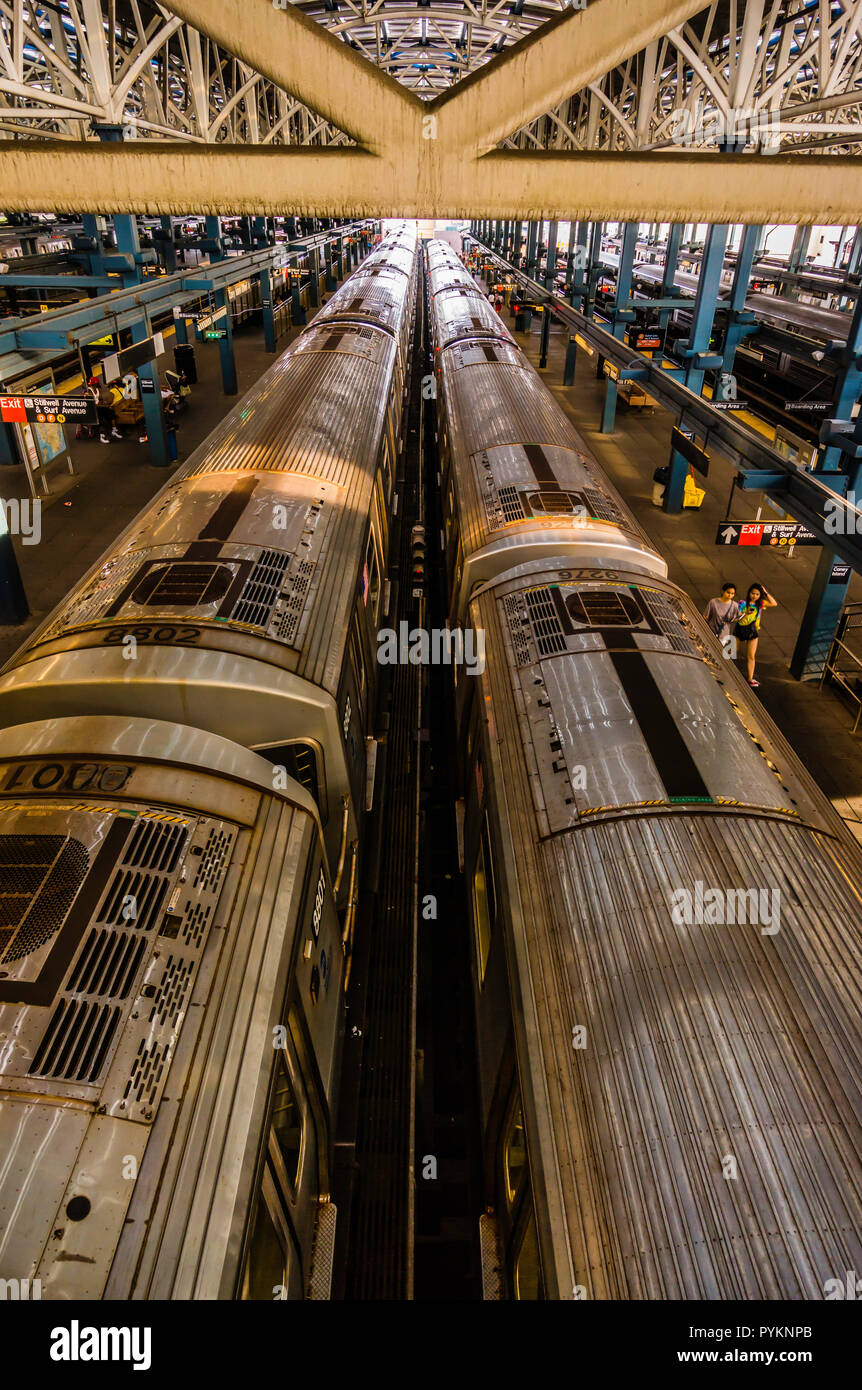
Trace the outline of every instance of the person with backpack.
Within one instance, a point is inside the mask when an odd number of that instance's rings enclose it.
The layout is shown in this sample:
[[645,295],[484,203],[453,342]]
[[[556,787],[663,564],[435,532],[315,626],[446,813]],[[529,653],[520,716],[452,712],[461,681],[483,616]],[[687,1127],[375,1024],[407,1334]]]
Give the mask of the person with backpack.
[[101,381],[98,377],[92,376],[88,382],[88,392],[95,400],[100,432],[99,436],[101,444],[110,444],[110,437],[123,438],[117,426],[114,414],[114,403],[112,391],[105,382]]
[[745,651],[748,683],[753,688],[758,688],[760,683],[755,679],[755,661],[760,631],[761,614],[763,609],[777,606],[777,602],[761,584],[752,584],[749,588],[746,598],[739,606],[734,633],[738,643],[742,643]]

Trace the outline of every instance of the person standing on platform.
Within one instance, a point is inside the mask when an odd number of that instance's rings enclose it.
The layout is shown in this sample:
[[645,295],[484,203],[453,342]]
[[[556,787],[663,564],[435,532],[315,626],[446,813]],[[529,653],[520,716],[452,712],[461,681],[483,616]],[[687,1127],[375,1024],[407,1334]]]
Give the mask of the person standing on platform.
[[761,584],[752,584],[749,589],[745,601],[740,604],[734,631],[737,641],[745,646],[747,674],[749,685],[753,688],[758,688],[759,684],[754,675],[756,654],[760,632],[761,613],[764,608],[777,607],[777,602]]
[[720,597],[710,599],[704,614],[707,624],[722,644],[731,633],[739,612],[740,605],[735,600],[736,587],[732,582],[724,581],[721,587]]
[[111,436],[118,438],[122,437],[116,423],[112,393],[108,385],[94,376],[89,379],[88,386],[89,392],[95,399],[100,432],[100,443],[109,444]]

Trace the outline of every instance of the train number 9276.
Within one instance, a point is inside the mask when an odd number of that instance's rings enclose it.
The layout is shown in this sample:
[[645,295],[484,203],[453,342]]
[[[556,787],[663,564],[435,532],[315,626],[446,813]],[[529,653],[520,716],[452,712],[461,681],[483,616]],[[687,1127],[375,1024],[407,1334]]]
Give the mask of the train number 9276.
[[138,642],[194,644],[201,636],[201,629],[184,625],[152,624],[138,624],[127,628],[121,627],[111,628],[103,637],[103,645],[120,645],[131,636]]

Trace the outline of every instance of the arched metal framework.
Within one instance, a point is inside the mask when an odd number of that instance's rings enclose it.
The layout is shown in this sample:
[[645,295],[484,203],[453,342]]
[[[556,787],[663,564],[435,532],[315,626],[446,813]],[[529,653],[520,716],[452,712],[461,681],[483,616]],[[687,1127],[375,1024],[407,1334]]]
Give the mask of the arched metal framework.
[[212,144],[327,146],[352,144],[349,137],[172,13],[169,7],[143,0],[0,0],[0,135],[8,137],[47,137],[79,141],[91,135],[92,122],[123,125],[127,139],[176,139]]
[[[737,145],[792,152],[832,150],[854,155],[862,149],[862,0],[714,0],[699,13],[555,106],[509,133],[500,149],[627,152],[685,147],[708,150],[728,135]],[[0,0],[0,138],[87,139],[93,122],[121,124],[128,138],[176,139],[207,143],[314,146],[351,145],[350,137],[163,6],[150,0]],[[422,99],[433,99],[572,4],[566,0],[295,0],[295,7]],[[273,0],[275,10],[289,0]]]

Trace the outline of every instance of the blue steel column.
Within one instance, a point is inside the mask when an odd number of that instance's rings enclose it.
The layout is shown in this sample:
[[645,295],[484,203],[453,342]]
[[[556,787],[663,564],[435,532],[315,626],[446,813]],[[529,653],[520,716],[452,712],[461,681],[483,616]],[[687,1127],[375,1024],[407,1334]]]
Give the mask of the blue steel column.
[[164,235],[160,243],[163,249],[163,259],[167,273],[175,273],[178,268],[176,248],[173,238],[172,217],[163,215],[160,219],[160,226]]
[[[613,336],[619,339],[624,337],[627,323],[634,315],[627,305],[631,297],[633,269],[639,223],[627,222],[624,227],[621,245],[612,328]],[[601,433],[611,433],[614,429],[618,389],[616,381],[605,377],[605,395],[601,426]]]
[[544,306],[543,311],[540,344],[540,351],[539,370],[546,369],[548,356],[550,331],[552,314],[549,306]]
[[745,227],[736,260],[728,321],[722,352],[724,372],[732,373],[737,349],[740,343],[757,329],[755,314],[745,308],[753,261],[760,233],[760,226],[750,225]]
[[528,277],[535,278],[539,232],[538,224],[534,221],[529,221],[527,229],[527,240],[525,269]]
[[[238,382],[233,345],[229,293],[225,288],[213,291],[214,311],[225,310],[224,315],[213,319],[213,329],[225,329],[225,337],[218,340],[223,394],[234,395],[238,393]],[[224,259],[224,246],[221,234],[221,219],[217,216],[208,215],[205,221],[207,241],[210,245],[211,259],[217,261]]]
[[728,224],[713,224],[709,229],[704,250],[692,319],[690,336],[685,344],[686,369],[685,384],[697,394],[701,395],[706,370],[719,365],[710,349],[715,313],[720,292],[727,241],[730,228]]
[[[152,464],[161,467],[169,466],[171,462],[168,450],[166,428],[159,376],[156,361],[152,360],[137,368],[137,373],[141,388],[141,399]],[[144,320],[131,326],[130,330],[133,343],[143,342],[152,335],[152,325],[148,314]],[[154,388],[150,391],[145,391],[143,385],[146,380],[152,381]]]
[[[788,270],[793,273],[797,273],[804,267],[813,229],[809,226],[797,226],[788,262]],[[779,287],[779,295],[788,298],[798,298],[798,288],[788,281],[784,281]]]
[[[169,466],[171,462],[168,447],[166,427],[157,362],[153,360],[137,368],[144,419],[152,465],[159,467]],[[134,269],[123,270],[120,274],[125,287],[140,282],[140,264],[134,259],[140,255],[139,239],[136,217],[126,214],[115,214],[113,220],[117,241],[117,250],[120,255],[133,257]],[[152,336],[152,327],[149,315],[145,313],[144,318],[131,326],[130,331],[133,344],[142,342]],[[144,381],[153,382],[152,390],[144,390]]]
[[[846,346],[834,354],[842,364],[837,380],[835,418],[825,423],[821,432],[821,440],[827,445],[816,476],[842,496],[846,485],[858,502],[862,482],[862,413],[851,427],[852,410],[862,394],[862,296],[856,301]],[[836,556],[825,546],[821,553],[790,665],[791,673],[799,679],[820,678],[845,600],[849,581],[830,582]]]
[[[683,224],[670,224],[666,249],[664,270],[662,282],[661,298],[666,299],[675,296],[675,282],[683,230]],[[661,330],[665,330],[673,310],[669,307],[659,311],[658,323]]]
[[[587,256],[586,249],[589,229],[587,222],[571,221],[566,267],[566,287],[569,303],[574,307],[580,307],[587,294]],[[570,332],[567,344],[564,367],[563,384],[568,387],[574,383],[577,363],[577,345],[574,333]]]
[[265,351],[275,354],[276,348],[276,337],[274,319],[272,281],[270,269],[265,268],[260,271],[260,282]]
[[573,274],[575,266],[575,249],[579,224],[577,220],[573,219],[570,222],[570,228],[565,267],[565,294],[570,295],[573,282]]
[[588,294],[589,245],[589,223],[579,221],[573,224],[573,234],[570,238],[569,249],[569,260],[567,266],[567,285],[569,292],[569,302],[574,307],[581,307]]
[[311,277],[309,291],[311,308],[318,308],[320,303],[319,290],[320,268],[320,256],[318,246],[309,247],[309,265]]
[[[717,299],[720,292],[725,252],[730,228],[728,224],[714,224],[709,228],[703,254],[689,338],[679,344],[687,361],[685,372],[685,384],[698,395],[701,395],[706,370],[721,366],[722,358],[708,351],[712,335]],[[669,473],[662,509],[669,513],[677,513],[682,510],[685,482],[690,465],[677,450],[671,449]]]
[[[799,680],[820,679],[846,598],[849,578],[832,582],[833,566],[837,558],[833,551],[824,545],[821,551],[790,665],[790,673]],[[856,468],[856,488],[862,476],[862,468]]]
[[333,241],[327,240],[324,244],[324,258],[325,288],[328,293],[332,292],[336,289],[337,285],[333,270]]
[[306,317],[305,310],[301,302],[301,277],[297,276],[290,276],[291,310],[291,321],[293,326],[301,326],[306,324]]
[[225,328],[225,337],[218,340],[223,391],[224,395],[234,395],[238,393],[238,383],[232,336],[232,326],[229,295],[227,289],[219,289],[214,292],[214,299],[217,310],[225,309],[224,317],[214,320],[213,328]]
[[521,262],[521,244],[523,237],[523,220],[515,220],[513,230],[513,240],[511,258],[512,263],[516,268],[520,268]]
[[553,293],[556,271],[558,224],[557,220],[549,221],[546,259],[545,282],[545,288]]
[[587,276],[587,292],[585,312],[588,317],[594,318],[598,285],[602,275],[601,251],[603,223],[594,223],[590,237],[589,252],[589,260]]

